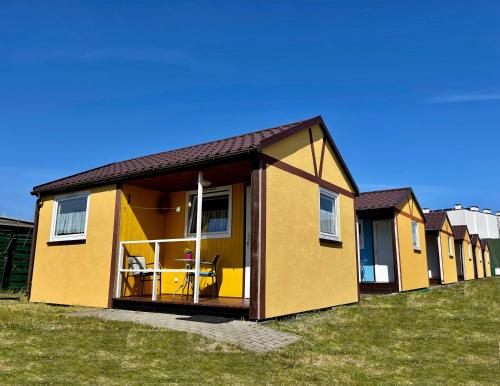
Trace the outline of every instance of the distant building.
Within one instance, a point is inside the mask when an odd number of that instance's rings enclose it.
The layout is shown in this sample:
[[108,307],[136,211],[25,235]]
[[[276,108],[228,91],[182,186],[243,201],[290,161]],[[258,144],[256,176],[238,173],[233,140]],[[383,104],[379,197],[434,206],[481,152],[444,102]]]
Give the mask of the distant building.
[[431,211],[434,212],[446,211],[452,225],[465,225],[468,227],[470,234],[478,234],[481,239],[500,239],[500,212],[492,213],[490,209],[483,209],[481,212],[477,206],[471,206],[465,209],[461,204],[457,204],[452,208]]

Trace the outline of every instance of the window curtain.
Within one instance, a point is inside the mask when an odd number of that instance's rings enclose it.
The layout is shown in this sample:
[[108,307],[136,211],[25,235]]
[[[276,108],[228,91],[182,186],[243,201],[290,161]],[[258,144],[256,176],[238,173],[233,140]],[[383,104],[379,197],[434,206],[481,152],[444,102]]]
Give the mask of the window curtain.
[[55,235],[62,235],[81,234],[85,232],[85,228],[87,197],[80,197],[78,198],[70,199],[58,202],[58,208]]
[[[202,233],[215,233],[226,232],[228,228],[229,195],[227,194],[210,197],[203,197],[202,214]],[[189,218],[189,233],[193,234],[196,233],[197,196],[194,194],[191,198],[192,205],[190,209]]]
[[335,235],[337,234],[336,229],[335,213],[336,211],[336,200],[328,195],[321,193],[320,198],[320,229],[322,233],[326,233]]

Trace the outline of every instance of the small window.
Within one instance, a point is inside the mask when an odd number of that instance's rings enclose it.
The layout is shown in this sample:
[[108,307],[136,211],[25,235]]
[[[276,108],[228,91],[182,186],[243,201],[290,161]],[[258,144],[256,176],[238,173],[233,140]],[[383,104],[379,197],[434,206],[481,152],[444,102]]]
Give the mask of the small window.
[[82,193],[76,195],[55,197],[54,202],[50,241],[78,240],[82,240],[86,238],[88,211],[89,193]]
[[320,216],[320,238],[338,241],[340,241],[339,222],[338,197],[338,194],[325,189],[321,187],[319,196]]
[[360,249],[364,249],[364,224],[363,220],[358,220],[358,227],[359,241],[359,245]]
[[420,250],[419,234],[418,229],[418,224],[416,221],[412,221],[412,232],[413,248],[417,250]]
[[448,236],[448,244],[449,252],[449,256],[453,257],[453,241],[451,236]]
[[[231,237],[231,187],[219,188],[212,190],[203,193],[202,206],[202,235],[214,238]],[[187,199],[188,204],[186,234],[193,237],[196,233],[196,223],[197,203],[198,197],[196,192],[188,192]]]

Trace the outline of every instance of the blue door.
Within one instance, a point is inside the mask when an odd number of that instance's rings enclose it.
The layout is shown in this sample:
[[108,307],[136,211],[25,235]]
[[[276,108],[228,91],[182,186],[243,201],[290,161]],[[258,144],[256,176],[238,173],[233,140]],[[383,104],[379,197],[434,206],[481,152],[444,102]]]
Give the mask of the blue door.
[[365,219],[367,220],[359,220],[360,253],[361,269],[361,282],[375,282],[374,264],[373,241],[373,225],[372,220]]

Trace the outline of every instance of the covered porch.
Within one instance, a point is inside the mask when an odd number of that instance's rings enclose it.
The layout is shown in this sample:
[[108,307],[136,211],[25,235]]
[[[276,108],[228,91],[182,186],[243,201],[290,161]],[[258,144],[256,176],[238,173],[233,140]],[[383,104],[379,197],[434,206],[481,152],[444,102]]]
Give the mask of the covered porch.
[[252,193],[255,164],[249,158],[197,169],[181,171],[138,179],[122,184],[119,202],[120,222],[116,231],[117,247],[112,307],[117,308],[167,312],[177,312],[248,317],[251,300],[251,261],[252,233],[259,230],[252,229],[252,208],[259,208],[251,202],[259,197]]

